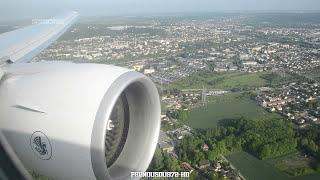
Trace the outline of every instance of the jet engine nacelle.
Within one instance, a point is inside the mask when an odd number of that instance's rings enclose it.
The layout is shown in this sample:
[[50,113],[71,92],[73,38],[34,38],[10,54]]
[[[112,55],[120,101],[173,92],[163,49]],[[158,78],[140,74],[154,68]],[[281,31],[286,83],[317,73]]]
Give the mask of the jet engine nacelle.
[[144,75],[127,69],[108,65],[40,62],[29,64],[13,64],[3,69],[4,74],[0,82],[0,128],[20,159],[28,170],[51,177],[61,179],[130,179],[131,171],[145,171],[152,159],[156,146],[160,129],[160,104],[158,92],[154,84]]

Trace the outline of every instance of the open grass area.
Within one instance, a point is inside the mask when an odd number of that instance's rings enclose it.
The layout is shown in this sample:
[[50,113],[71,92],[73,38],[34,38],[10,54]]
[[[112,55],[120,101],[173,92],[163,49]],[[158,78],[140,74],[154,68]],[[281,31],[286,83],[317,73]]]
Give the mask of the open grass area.
[[207,128],[214,127],[221,121],[228,119],[238,119],[242,117],[250,119],[269,118],[279,118],[281,117],[277,114],[270,113],[266,111],[255,102],[248,97],[240,94],[233,93],[228,95],[210,97],[209,99],[210,101],[206,107],[202,107],[192,110],[189,117],[183,122],[186,124],[194,128]]
[[270,159],[266,161],[278,169],[292,176],[303,175],[310,174],[315,172],[314,168],[317,166],[317,162],[315,159],[306,157],[301,154],[302,153],[297,152],[282,157]]
[[177,81],[170,85],[171,88],[182,89],[200,89],[204,87],[208,89],[215,89],[238,90],[250,90],[261,87],[266,86],[277,86],[277,85],[293,81],[293,80],[297,80],[298,77],[294,77],[293,75],[285,74],[285,76],[277,73],[267,72],[248,73],[242,72],[219,72],[221,73],[213,72],[200,72],[187,77]]
[[203,87],[203,86],[207,88],[222,89],[242,88],[251,87],[258,87],[265,86],[267,83],[264,79],[260,78],[261,73],[240,73],[242,72],[231,73],[201,72],[202,73],[195,74],[189,77],[187,77],[176,82],[171,86],[178,89],[198,89]]
[[315,173],[307,175],[294,177],[290,176],[276,168],[267,161],[263,160],[260,160],[253,156],[245,152],[242,152],[238,153],[232,154],[226,157],[231,163],[233,165],[237,168],[246,179],[251,180],[313,180],[320,179],[320,175],[319,173]]
[[232,154],[226,157],[230,162],[231,164],[237,168],[246,179],[251,180],[283,180],[288,178],[288,176],[275,168],[269,164],[264,162],[265,161],[260,160],[253,156],[245,152],[242,152],[238,153]]

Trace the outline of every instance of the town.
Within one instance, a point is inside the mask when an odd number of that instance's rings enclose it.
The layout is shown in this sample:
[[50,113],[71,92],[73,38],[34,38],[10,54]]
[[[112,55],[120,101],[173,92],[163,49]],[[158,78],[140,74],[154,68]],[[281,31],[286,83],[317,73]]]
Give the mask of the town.
[[[98,63],[118,65],[129,68],[149,76],[158,86],[162,104],[162,127],[155,157],[149,170],[156,171],[189,171],[194,179],[250,179],[242,169],[227,156],[238,151],[246,151],[246,148],[237,147],[215,156],[216,151],[222,138],[215,136],[217,142],[210,142],[206,139],[201,139],[203,136],[190,120],[194,110],[205,109],[207,113],[213,103],[226,104],[226,108],[240,109],[242,105],[253,107],[254,111],[261,113],[257,117],[265,117],[270,116],[285,120],[289,127],[295,125],[299,132],[303,130],[320,124],[320,23],[301,22],[297,24],[278,24],[274,22],[265,22],[261,15],[241,14],[228,14],[219,16],[209,15],[204,17],[194,16],[186,17],[130,18],[123,23],[105,22],[95,23],[81,22],[75,26],[55,44],[38,56],[34,61],[54,59],[66,61]],[[196,159],[191,159],[180,150],[185,140],[194,136],[199,141],[193,150],[205,155]],[[316,149],[308,151],[296,150],[286,152],[300,156],[309,162],[315,161],[320,144],[313,139]],[[308,167],[309,173],[319,177],[318,171]],[[245,118],[241,112],[234,112],[236,118]],[[218,117],[217,125],[223,120],[230,117]],[[309,174],[303,171],[300,175]],[[204,127],[211,128],[207,123]],[[287,175],[291,173],[283,170]],[[261,20],[265,23],[256,23]]]

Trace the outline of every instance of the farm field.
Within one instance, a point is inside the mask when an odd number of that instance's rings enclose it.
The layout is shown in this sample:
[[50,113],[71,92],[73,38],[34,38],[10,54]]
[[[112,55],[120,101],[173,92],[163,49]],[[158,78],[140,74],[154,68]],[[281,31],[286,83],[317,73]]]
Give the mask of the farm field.
[[301,154],[302,153],[296,152],[295,153],[289,154],[285,156],[277,158],[274,158],[267,160],[267,162],[275,167],[280,170],[288,174],[288,175],[295,176],[301,175],[310,174],[314,173],[315,171],[313,167],[317,167],[317,162],[315,159],[306,157]]
[[242,73],[236,72],[238,73],[202,73],[196,74],[178,81],[173,84],[172,87],[179,89],[198,89],[204,87],[208,88],[222,89],[245,88],[255,88],[267,85],[267,82],[259,76],[263,74],[261,73],[254,73],[250,74],[248,73]]
[[207,89],[220,89],[238,91],[248,90],[252,90],[260,87],[269,86],[274,87],[272,86],[277,86],[280,84],[284,84],[292,81],[302,77],[296,77],[292,75],[286,74],[286,77],[279,74],[270,72],[258,72],[254,73],[234,72],[219,72],[221,73],[213,72],[200,72],[187,77],[177,81],[170,85],[170,88],[181,89],[201,89],[204,87]]
[[226,157],[230,162],[233,165],[240,171],[243,176],[249,180],[271,180],[269,179],[276,180],[314,180],[319,179],[320,175],[319,173],[315,173],[307,175],[294,177],[290,176],[276,168],[267,161],[263,160],[260,160],[253,156],[245,152],[242,152],[238,153],[232,154]]
[[217,126],[218,123],[226,119],[238,119],[242,117],[250,119],[267,118],[281,118],[280,115],[268,112],[261,107],[254,101],[249,98],[250,97],[243,96],[239,94],[226,94],[228,95],[210,97],[207,107],[203,107],[197,108],[192,110],[189,117],[184,121],[184,123],[194,128],[208,128]]

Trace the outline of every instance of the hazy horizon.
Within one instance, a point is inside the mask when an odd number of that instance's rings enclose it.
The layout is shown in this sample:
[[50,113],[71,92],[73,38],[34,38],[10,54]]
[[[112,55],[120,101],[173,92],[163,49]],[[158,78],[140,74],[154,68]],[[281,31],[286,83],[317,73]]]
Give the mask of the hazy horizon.
[[0,21],[7,21],[46,17],[68,11],[78,11],[83,16],[116,16],[129,15],[148,14],[146,15],[155,14],[189,13],[214,12],[233,12],[254,11],[258,12],[275,11],[277,12],[282,11],[320,11],[320,0],[281,0],[283,1],[275,0],[223,0],[225,1],[217,0],[139,0],[120,0],[114,1],[92,0],[71,0],[67,1],[61,0],[50,1],[46,0],[32,0],[28,1],[8,0],[0,0],[0,13],[1,11]]

